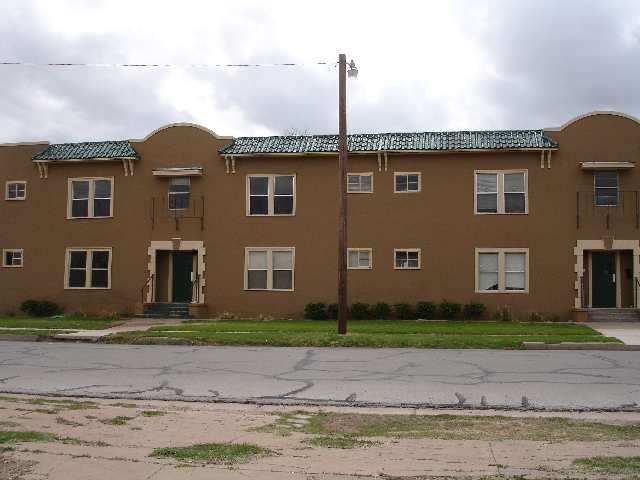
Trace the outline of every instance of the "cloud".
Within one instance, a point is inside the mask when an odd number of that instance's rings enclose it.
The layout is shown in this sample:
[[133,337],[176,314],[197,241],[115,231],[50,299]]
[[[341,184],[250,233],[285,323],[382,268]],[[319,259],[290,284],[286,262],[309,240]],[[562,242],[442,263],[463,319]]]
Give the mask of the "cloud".
[[68,0],[30,1],[6,0],[0,7],[0,59],[32,62],[71,61],[98,63],[136,62],[184,64],[297,62],[306,67],[121,69],[95,68],[0,67],[0,142],[50,139],[57,141],[142,137],[162,124],[192,120],[225,135],[265,135],[296,131],[331,133],[337,132],[337,73],[334,65],[313,66],[319,60],[335,61],[340,50],[355,58],[361,75],[348,83],[349,131],[398,131],[455,129],[536,128],[559,125],[575,115],[594,109],[613,109],[640,115],[640,96],[635,94],[640,73],[640,4],[631,0],[509,1],[505,0],[393,2],[369,2],[364,9],[360,3],[326,0],[321,8],[294,1],[255,2],[240,0],[228,5],[204,1],[163,2],[139,1],[84,2]]

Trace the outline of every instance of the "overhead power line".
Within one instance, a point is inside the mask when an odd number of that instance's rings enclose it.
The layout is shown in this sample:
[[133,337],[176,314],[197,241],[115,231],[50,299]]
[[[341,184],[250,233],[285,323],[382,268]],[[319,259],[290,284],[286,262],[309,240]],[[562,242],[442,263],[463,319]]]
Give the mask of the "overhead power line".
[[0,61],[0,66],[18,66],[41,67],[110,67],[133,68],[234,68],[247,67],[251,68],[260,67],[289,67],[306,66],[329,65],[337,65],[336,62],[286,63],[249,63],[193,64],[148,63],[81,63],[77,62],[59,63],[45,63],[14,61]]

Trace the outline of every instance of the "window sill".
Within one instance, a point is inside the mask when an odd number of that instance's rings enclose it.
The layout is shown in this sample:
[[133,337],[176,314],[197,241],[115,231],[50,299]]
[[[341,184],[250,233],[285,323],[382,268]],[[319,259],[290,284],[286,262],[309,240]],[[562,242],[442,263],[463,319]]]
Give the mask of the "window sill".
[[111,215],[109,216],[101,216],[95,217],[97,216],[89,217],[73,217],[67,216],[67,220],[87,220],[87,219],[91,220],[110,219],[115,217]]
[[65,286],[64,289],[67,290],[111,290],[111,287],[73,287]]
[[254,292],[292,292],[295,290],[293,289],[255,289],[244,288],[245,291]]
[[5,198],[6,201],[25,201],[26,199],[26,197],[21,197],[23,198]]
[[248,213],[247,212],[246,217],[292,217],[296,216],[295,213],[291,214],[252,214]]
[[23,265],[2,265],[3,268],[23,268]]
[[530,292],[527,290],[476,290],[475,293],[482,294],[527,294]]
[[523,212],[503,212],[505,213],[499,212],[474,212],[475,215],[497,215],[508,216],[517,215],[515,216],[522,215],[527,215],[530,213],[527,211]]
[[421,267],[394,267],[394,270],[421,270]]
[[375,192],[371,191],[347,191],[347,194],[372,194]]
[[421,190],[413,190],[409,191],[394,191],[394,194],[412,194],[421,193]]
[[372,270],[372,266],[368,266],[370,267],[347,267],[348,270]]

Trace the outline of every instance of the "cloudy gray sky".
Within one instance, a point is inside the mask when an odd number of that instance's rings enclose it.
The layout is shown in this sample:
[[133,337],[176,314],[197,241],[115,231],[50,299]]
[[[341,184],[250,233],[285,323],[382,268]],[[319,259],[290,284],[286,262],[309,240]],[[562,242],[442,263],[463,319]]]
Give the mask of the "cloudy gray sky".
[[[57,141],[140,138],[163,124],[180,121],[197,122],[223,135],[264,135],[291,132],[332,133],[337,131],[337,72],[335,66],[316,66],[315,61],[335,62],[340,51],[356,61],[361,74],[348,84],[349,128],[351,132],[554,127],[590,110],[618,110],[640,117],[640,0],[513,0],[367,1],[325,0],[314,2],[291,1],[91,0],[2,0],[0,7],[0,57],[1,61],[116,63],[171,63],[179,67],[158,69],[93,67],[0,66],[0,142],[44,140]],[[299,67],[226,68],[184,68],[189,64],[228,63],[301,63]]]

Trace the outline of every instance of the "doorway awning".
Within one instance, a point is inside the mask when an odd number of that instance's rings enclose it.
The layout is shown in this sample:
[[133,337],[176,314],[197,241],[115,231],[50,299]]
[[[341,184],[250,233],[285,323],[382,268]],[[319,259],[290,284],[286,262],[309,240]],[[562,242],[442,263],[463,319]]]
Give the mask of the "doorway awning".
[[627,161],[593,161],[591,162],[582,162],[580,167],[584,170],[622,170],[634,168],[636,163]]
[[175,177],[196,176],[203,176],[203,167],[166,167],[164,168],[159,168],[151,170],[154,176]]

